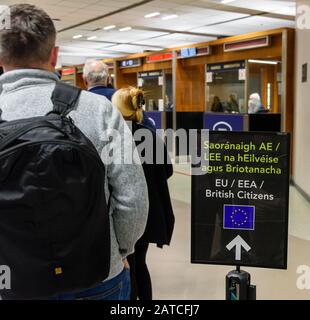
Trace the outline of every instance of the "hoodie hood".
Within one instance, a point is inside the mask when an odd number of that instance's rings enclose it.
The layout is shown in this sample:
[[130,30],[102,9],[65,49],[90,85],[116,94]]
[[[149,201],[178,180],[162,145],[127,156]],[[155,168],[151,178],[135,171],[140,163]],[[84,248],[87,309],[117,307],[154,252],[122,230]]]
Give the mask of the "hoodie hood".
[[16,90],[21,89],[27,86],[39,85],[50,84],[53,82],[57,82],[60,80],[55,73],[49,72],[44,70],[36,69],[19,69],[7,72],[1,75],[0,80],[0,94],[5,94]]

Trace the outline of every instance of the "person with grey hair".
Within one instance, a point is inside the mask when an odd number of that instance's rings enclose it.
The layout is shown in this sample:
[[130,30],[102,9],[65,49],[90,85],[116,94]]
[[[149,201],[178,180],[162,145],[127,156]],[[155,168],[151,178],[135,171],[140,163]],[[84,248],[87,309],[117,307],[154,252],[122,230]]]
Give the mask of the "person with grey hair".
[[[1,213],[0,234],[1,245],[0,256],[0,263],[11,267],[12,288],[4,291],[0,288],[0,294],[3,299],[13,299],[10,293],[14,294],[14,284],[16,280],[16,267],[22,268],[26,276],[18,279],[26,281],[20,285],[28,292],[36,288],[48,289],[61,288],[53,297],[41,297],[62,300],[128,300],[130,292],[130,276],[126,257],[134,251],[135,244],[145,230],[148,212],[148,195],[146,182],[141,163],[134,161],[130,164],[119,162],[118,153],[124,159],[132,159],[137,152],[136,148],[123,148],[127,145],[134,145],[132,134],[121,115],[106,98],[83,91],[76,98],[76,103],[69,111],[72,122],[90,141],[95,149],[92,154],[99,154],[104,165],[105,179],[99,187],[103,189],[109,203],[107,207],[110,224],[107,238],[111,240],[103,246],[110,251],[110,259],[106,262],[110,270],[107,278],[98,280],[94,287],[86,288],[84,283],[87,273],[80,278],[73,279],[74,288],[65,291],[61,286],[62,279],[69,275],[74,277],[75,271],[82,262],[87,265],[87,261],[79,261],[83,255],[82,248],[76,248],[76,260],[69,268],[57,268],[57,260],[54,255],[57,249],[61,257],[68,255],[66,250],[60,250],[62,244],[59,238],[67,235],[67,229],[61,223],[64,209],[73,215],[79,208],[68,200],[68,208],[53,206],[58,198],[49,193],[52,187],[40,176],[40,163],[33,163],[38,173],[32,178],[42,184],[40,192],[33,195],[33,203],[30,208],[17,205],[25,192],[21,186],[14,195],[10,190],[4,190],[2,175],[0,193],[0,209]],[[53,21],[44,11],[33,5],[25,4],[11,5],[11,28],[0,32],[0,63],[5,72],[0,78],[0,106],[2,110],[2,124],[7,125],[15,121],[31,121],[36,117],[43,117],[53,110],[52,96],[60,81],[55,72],[58,53],[58,49],[55,45],[56,33]],[[29,238],[20,239],[30,232],[39,245],[44,246],[51,233],[56,235],[56,242],[48,243],[43,258],[33,247],[33,252],[22,252],[23,243],[29,243]],[[36,260],[38,268],[45,268],[30,286],[27,285],[27,274],[31,278],[34,272],[28,262]],[[50,218],[50,225],[42,228],[44,212],[43,203],[52,207],[55,211]],[[19,160],[27,156],[27,152],[18,155],[14,164],[9,169],[0,163],[0,170],[12,171],[16,174],[16,167],[20,167]],[[90,190],[85,189],[85,201],[91,209],[96,204],[86,199],[93,199],[94,194],[90,194]],[[10,219],[16,219],[20,217],[24,221],[14,220],[16,229],[5,228],[5,223]],[[19,200],[8,208],[3,201],[10,196]],[[77,155],[72,151],[72,159],[65,159],[68,166],[76,164]],[[53,216],[57,216],[59,229],[54,229]],[[112,132],[119,132],[117,143],[111,137]],[[65,178],[55,177],[60,185],[66,183]],[[17,258],[21,259],[18,266],[9,264]],[[105,71],[97,65],[100,75],[106,75]],[[27,133],[22,137],[31,135],[28,122]],[[12,253],[22,251],[19,257],[15,257]],[[99,252],[93,252],[94,260],[99,262],[96,258]],[[56,129],[47,119],[44,123]],[[48,130],[42,129],[42,135],[48,135]],[[29,214],[21,215],[20,210],[26,210]],[[78,243],[71,238],[73,248]],[[49,281],[50,273],[54,281],[51,285]],[[72,189],[72,198],[74,199],[76,189]],[[58,168],[64,175],[66,168]],[[61,165],[63,153],[58,156]],[[96,74],[96,69],[87,76]],[[88,241],[96,241],[95,236]],[[103,265],[96,265],[98,270]],[[0,142],[4,138],[0,134]],[[31,192],[32,185],[28,184]],[[79,230],[75,235],[79,237]],[[75,182],[78,188],[79,181]],[[73,227],[76,221],[72,221]],[[45,270],[49,270],[48,276]],[[68,105],[72,106],[68,100]]]
[[100,60],[88,60],[85,64],[83,71],[83,75],[84,81],[87,87],[90,92],[104,96],[111,101],[112,97],[116,90],[108,87],[108,83],[109,73],[108,66]]
[[260,113],[266,112],[265,108],[262,103],[260,95],[258,93],[254,93],[250,95],[248,105],[248,112],[249,114]]

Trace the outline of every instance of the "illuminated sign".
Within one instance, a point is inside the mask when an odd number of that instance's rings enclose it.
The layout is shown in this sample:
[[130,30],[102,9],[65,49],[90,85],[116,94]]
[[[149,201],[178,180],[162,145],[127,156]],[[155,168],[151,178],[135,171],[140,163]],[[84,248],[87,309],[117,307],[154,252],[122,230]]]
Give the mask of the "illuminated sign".
[[269,36],[263,36],[265,37],[254,38],[256,39],[245,40],[233,42],[228,42],[224,44],[224,52],[236,51],[245,50],[263,47],[266,47],[270,45],[270,40]]
[[222,72],[235,70],[244,69],[245,67],[245,61],[236,61],[238,62],[234,62],[215,64],[211,64],[207,65],[207,71],[210,72]]
[[150,71],[152,72],[147,72],[139,73],[139,78],[151,78],[158,77],[162,76],[162,72],[160,71]]
[[181,57],[184,58],[193,57],[197,55],[197,48],[184,48],[182,49],[181,50]]
[[188,58],[193,57],[206,55],[210,55],[211,53],[211,47],[209,46],[205,46],[207,47],[203,47],[197,48],[196,47],[190,48],[183,48],[181,49],[179,54],[179,58]]
[[122,68],[137,67],[141,66],[141,59],[131,59],[127,60],[119,61],[119,67]]
[[154,62],[158,62],[162,61],[171,60],[173,57],[173,53],[165,53],[161,54],[158,54],[147,57],[146,58],[146,62],[149,63]]
[[197,55],[201,56],[202,55],[210,55],[212,53],[211,46],[204,46],[206,47],[201,47],[197,49],[198,53],[197,51]]
[[62,75],[64,76],[71,75],[75,74],[75,68],[65,68],[63,69],[62,70]]

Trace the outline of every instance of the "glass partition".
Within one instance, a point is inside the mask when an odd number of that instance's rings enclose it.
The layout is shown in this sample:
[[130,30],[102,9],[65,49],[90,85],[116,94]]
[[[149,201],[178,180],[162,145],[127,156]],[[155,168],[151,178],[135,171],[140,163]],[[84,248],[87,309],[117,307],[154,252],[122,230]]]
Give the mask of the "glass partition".
[[280,112],[281,100],[282,82],[281,84],[282,72],[282,67],[281,60],[273,59],[275,60],[248,60],[248,72],[249,76],[248,83],[248,101],[250,101],[251,95],[255,94],[259,96],[261,100],[261,111],[276,113]]
[[241,113],[246,113],[245,92],[246,69],[244,60],[239,62],[233,62],[218,64],[213,64],[207,65],[206,80],[206,111],[211,112]]
[[168,69],[164,71],[164,107],[166,111],[170,111],[172,110],[174,106],[173,97],[173,78],[172,69]]
[[145,97],[145,107],[146,111],[160,111],[171,110],[173,107],[173,87],[172,80],[173,82],[172,70],[168,69],[169,70],[164,70],[145,72],[138,73],[138,86],[144,91]]
[[109,74],[107,83],[108,87],[113,87],[114,89],[115,85],[115,79],[114,68],[109,68]]

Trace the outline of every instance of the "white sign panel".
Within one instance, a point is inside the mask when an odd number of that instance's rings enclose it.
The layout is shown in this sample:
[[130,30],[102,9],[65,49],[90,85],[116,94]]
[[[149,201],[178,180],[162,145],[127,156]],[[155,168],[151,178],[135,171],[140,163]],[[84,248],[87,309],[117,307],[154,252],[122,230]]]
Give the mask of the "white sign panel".
[[211,72],[207,72],[206,77],[206,82],[208,83],[212,83],[213,81],[213,73]]
[[158,107],[159,111],[164,111],[164,100],[163,99],[159,99],[158,102]]
[[246,69],[239,69],[239,80],[246,80]]
[[143,78],[138,78],[138,87],[142,87],[143,85]]

